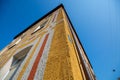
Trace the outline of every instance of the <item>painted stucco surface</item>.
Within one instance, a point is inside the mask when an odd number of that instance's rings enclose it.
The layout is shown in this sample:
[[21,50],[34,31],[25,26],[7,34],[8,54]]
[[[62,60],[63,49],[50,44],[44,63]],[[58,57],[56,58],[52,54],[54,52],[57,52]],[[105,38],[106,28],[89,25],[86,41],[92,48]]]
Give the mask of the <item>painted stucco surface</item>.
[[[17,37],[14,41],[7,46],[8,49],[7,50],[5,49],[0,56],[0,71],[4,72],[6,74],[5,79],[7,80],[8,78],[7,74],[12,71],[10,67],[7,71],[3,70],[3,68],[5,68],[9,65],[6,65],[11,58],[14,58],[15,55],[17,55],[17,53],[27,47],[32,46],[32,47],[25,57],[25,59],[21,62],[19,67],[14,70],[14,75],[11,76],[10,79],[15,80],[86,80],[85,73],[81,64],[81,62],[78,55],[77,46],[75,45],[75,41],[71,30],[70,25],[63,9],[61,8],[60,8],[48,16],[47,16],[29,29],[21,35]],[[3,79],[2,75],[0,72],[0,79]],[[18,57],[16,60],[20,61],[19,60],[19,55]],[[85,55],[86,62],[88,62],[86,57]],[[11,64],[15,62],[12,62],[8,64]],[[45,25],[41,25],[44,23],[45,23]],[[92,75],[93,73],[91,72],[90,74]],[[21,55],[20,55],[21,58],[23,56]],[[81,47],[80,49],[83,51]],[[87,63],[87,64],[88,65],[90,63]],[[93,80],[95,79],[90,79]]]

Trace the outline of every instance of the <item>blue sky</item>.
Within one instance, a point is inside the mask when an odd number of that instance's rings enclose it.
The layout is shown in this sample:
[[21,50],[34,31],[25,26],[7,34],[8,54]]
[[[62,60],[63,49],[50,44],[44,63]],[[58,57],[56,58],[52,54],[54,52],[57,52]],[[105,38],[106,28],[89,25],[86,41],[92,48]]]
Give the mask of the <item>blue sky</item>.
[[[96,76],[98,80],[117,80],[118,77],[120,77],[120,0],[72,0],[43,0],[45,1],[37,0],[0,0],[0,45],[0,49],[4,48],[5,46],[13,40],[13,37],[44,15],[51,10],[61,3],[63,3],[72,22],[80,39],[87,54],[91,62]],[[117,71],[113,72],[113,70],[114,69]]]

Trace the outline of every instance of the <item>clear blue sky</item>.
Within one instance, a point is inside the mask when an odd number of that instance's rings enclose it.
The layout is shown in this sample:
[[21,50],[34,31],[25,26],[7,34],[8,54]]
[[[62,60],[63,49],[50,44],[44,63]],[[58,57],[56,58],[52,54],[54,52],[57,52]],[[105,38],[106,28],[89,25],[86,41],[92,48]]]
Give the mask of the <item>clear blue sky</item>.
[[[98,80],[117,80],[118,77],[120,77],[120,0],[41,0],[0,0],[0,49],[1,49],[11,42],[14,36],[23,30],[38,19],[57,6],[58,4],[63,3],[72,22],[83,45],[88,56],[93,66],[94,71]],[[113,70],[114,69],[117,71],[113,72]]]

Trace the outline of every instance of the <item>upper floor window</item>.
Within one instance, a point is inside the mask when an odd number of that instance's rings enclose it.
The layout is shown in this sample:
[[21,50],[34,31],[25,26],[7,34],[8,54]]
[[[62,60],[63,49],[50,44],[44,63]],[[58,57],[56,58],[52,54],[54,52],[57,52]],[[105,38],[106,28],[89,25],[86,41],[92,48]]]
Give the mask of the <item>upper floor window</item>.
[[14,44],[9,46],[8,45],[8,50],[14,47],[16,44]]
[[21,41],[21,38],[19,39],[14,43],[17,44]]
[[9,49],[13,48],[14,46],[18,44],[21,40],[21,38],[17,40],[13,45],[9,45],[8,48]]
[[24,32],[21,37],[22,40],[26,35]]
[[37,31],[41,29],[46,25],[47,21],[46,21],[43,23],[34,30],[32,34],[36,33]]

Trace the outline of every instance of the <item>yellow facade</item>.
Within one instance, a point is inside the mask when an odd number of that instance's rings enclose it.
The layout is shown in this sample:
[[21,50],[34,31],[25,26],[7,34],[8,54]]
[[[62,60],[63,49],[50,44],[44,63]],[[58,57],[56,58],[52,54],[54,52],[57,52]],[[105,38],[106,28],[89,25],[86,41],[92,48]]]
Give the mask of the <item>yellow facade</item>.
[[[0,53],[0,80],[2,79],[7,80],[9,79],[14,80],[95,80],[95,77],[88,59],[85,53],[81,44],[77,38],[73,28],[70,22],[63,6],[64,5],[61,5],[59,6],[51,12],[31,26],[26,30],[19,35]],[[31,48],[30,49],[26,48],[28,47],[31,46]],[[17,59],[16,57],[17,55]]]

